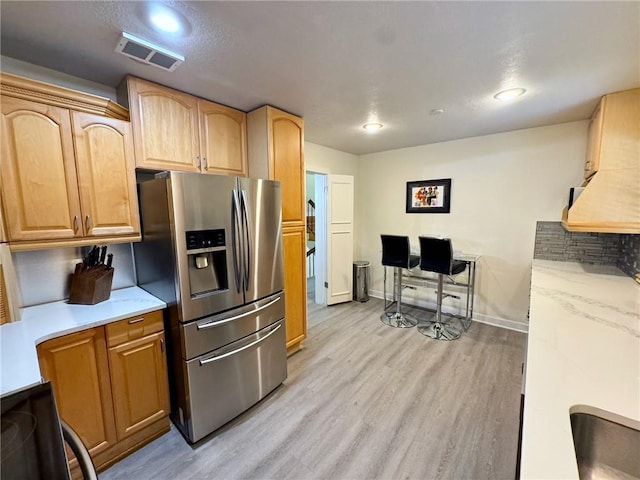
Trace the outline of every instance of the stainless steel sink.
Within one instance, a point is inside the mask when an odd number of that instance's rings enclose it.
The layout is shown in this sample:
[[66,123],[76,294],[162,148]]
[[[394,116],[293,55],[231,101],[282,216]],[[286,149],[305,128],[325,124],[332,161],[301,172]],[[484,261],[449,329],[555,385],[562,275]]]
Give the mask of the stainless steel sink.
[[571,409],[570,418],[580,480],[598,479],[610,480],[623,480],[640,479],[640,423],[605,411],[586,406],[576,406]]

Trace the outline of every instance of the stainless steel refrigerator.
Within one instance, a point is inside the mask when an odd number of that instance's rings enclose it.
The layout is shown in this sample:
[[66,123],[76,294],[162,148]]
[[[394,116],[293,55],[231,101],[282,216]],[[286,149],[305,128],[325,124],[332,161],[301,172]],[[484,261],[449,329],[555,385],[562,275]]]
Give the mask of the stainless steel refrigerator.
[[143,241],[134,245],[136,268],[139,286],[168,303],[167,326],[170,332],[168,350],[173,422],[191,443],[199,440],[252,406],[283,382],[287,376],[285,337],[280,183],[272,181],[223,176],[176,172],[164,172],[138,185],[143,235]]

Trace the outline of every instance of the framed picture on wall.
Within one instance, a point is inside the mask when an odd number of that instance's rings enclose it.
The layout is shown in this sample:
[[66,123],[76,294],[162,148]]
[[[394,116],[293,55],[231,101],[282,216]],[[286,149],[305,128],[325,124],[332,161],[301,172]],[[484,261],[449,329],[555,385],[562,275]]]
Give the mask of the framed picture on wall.
[[406,213],[450,213],[451,185],[451,178],[447,179],[441,179],[407,182],[406,193]]

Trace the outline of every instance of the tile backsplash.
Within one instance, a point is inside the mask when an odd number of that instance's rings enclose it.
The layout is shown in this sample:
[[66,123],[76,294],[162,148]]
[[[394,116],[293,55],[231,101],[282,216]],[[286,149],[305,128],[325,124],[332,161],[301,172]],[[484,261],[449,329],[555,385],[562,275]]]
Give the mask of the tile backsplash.
[[625,234],[621,235],[621,253],[619,257],[617,267],[632,277],[639,273],[640,273],[640,235]]
[[565,230],[560,222],[537,222],[534,253],[534,258],[559,261],[572,261],[592,264],[616,266],[630,276],[635,276],[640,270],[640,235],[600,233],[578,232],[569,232]]

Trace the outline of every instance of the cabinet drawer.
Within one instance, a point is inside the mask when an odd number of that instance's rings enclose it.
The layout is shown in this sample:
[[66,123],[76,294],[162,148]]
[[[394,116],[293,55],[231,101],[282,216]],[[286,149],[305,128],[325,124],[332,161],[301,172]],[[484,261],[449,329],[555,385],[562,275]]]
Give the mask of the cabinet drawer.
[[107,339],[108,346],[111,347],[155,333],[163,331],[163,314],[162,310],[157,310],[146,314],[111,323],[106,325]]

